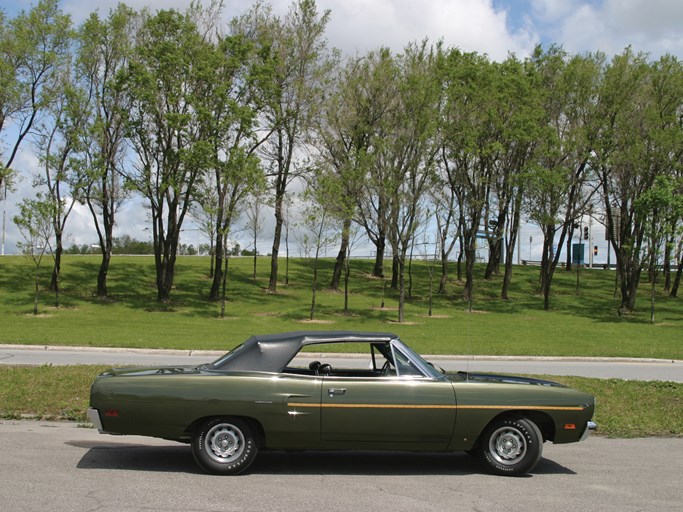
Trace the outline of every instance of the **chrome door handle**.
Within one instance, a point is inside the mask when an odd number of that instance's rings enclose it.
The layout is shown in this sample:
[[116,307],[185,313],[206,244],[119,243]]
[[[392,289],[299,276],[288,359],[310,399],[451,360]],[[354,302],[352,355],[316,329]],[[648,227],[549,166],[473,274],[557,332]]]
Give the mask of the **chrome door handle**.
[[329,396],[331,397],[337,395],[343,395],[346,393],[346,389],[342,388],[329,388],[328,391]]

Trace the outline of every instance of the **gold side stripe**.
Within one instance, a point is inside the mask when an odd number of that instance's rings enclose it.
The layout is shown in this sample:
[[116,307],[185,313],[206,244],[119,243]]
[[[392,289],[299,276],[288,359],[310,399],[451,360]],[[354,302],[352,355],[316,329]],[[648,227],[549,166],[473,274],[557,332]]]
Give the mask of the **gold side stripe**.
[[388,404],[359,404],[331,403],[327,404],[305,403],[288,403],[288,407],[315,408],[364,408],[368,409],[372,408],[383,409],[472,409],[485,410],[494,409],[517,410],[543,410],[566,411],[581,411],[585,409],[580,406],[517,406],[495,405],[444,405],[436,404],[432,405]]

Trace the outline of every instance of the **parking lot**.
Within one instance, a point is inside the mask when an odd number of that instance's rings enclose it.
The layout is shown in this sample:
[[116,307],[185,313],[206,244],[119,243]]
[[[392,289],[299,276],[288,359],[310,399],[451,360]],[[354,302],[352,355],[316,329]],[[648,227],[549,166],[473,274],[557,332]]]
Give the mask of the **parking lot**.
[[683,439],[655,439],[615,440],[593,437],[582,443],[567,445],[545,444],[543,459],[532,475],[520,478],[493,477],[485,473],[478,460],[465,454],[420,454],[387,452],[342,452],[261,453],[247,475],[222,477],[200,473],[187,446],[144,437],[123,437],[100,435],[95,430],[70,423],[23,421],[1,421],[0,426],[0,510],[17,511],[230,511],[284,511],[307,510],[338,511],[440,511],[449,510],[489,512],[500,511],[562,511],[587,509],[605,511],[681,511],[683,504]]

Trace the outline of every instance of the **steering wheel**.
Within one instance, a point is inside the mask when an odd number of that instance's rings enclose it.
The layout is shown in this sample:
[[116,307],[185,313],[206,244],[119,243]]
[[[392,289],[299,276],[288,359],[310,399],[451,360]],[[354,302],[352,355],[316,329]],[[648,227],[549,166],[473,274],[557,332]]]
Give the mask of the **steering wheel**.
[[332,369],[331,365],[326,363],[322,363],[318,368],[317,374],[323,374],[323,373],[328,375],[331,373]]
[[389,360],[385,361],[381,369],[381,376],[389,376],[391,372],[391,366]]

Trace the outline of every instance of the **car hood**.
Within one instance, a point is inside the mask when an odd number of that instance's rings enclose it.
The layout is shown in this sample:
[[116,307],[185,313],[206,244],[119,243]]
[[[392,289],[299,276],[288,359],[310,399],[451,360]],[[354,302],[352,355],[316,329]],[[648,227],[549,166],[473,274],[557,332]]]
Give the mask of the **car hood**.
[[447,373],[446,375],[452,382],[472,382],[498,384],[509,384],[534,385],[552,387],[567,387],[567,386],[554,382],[546,380],[525,377],[491,374],[485,374],[466,372],[458,372],[456,373]]

